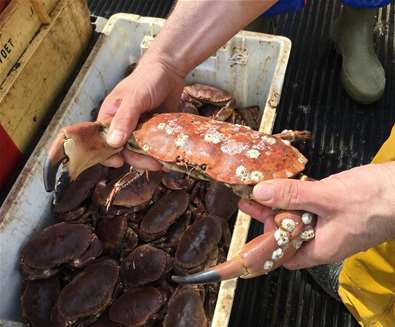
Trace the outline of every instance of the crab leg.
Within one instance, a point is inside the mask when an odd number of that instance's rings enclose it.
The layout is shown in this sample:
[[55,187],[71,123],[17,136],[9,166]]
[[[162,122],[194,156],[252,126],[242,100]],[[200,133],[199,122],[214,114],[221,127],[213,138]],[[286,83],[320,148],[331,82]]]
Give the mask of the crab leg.
[[246,244],[237,255],[228,261],[212,267],[205,271],[185,276],[172,276],[172,280],[178,283],[188,284],[217,282],[238,277],[245,278],[252,278],[269,272],[277,268],[294,255],[304,241],[308,241],[314,237],[313,220],[313,215],[307,212],[295,211],[281,211],[275,215],[275,221],[279,228],[275,231],[268,232],[257,237]]
[[291,143],[295,141],[303,141],[311,139],[311,134],[309,131],[289,130],[283,130],[281,133],[273,134],[273,136],[276,136],[282,139],[283,140],[291,142]]
[[[123,176],[115,183],[113,188],[105,203],[106,209],[108,211],[114,200],[116,196],[121,190],[125,188],[131,184],[144,174],[147,171],[143,171],[139,169],[137,169],[131,166],[129,172]],[[148,179],[148,175],[146,175],[147,181]]]

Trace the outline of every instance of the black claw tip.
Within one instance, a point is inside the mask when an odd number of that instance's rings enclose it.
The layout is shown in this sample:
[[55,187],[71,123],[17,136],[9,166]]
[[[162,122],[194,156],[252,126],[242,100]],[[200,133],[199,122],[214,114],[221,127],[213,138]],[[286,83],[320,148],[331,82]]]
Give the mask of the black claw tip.
[[180,284],[195,284],[212,283],[216,283],[221,281],[221,276],[214,270],[209,270],[207,271],[193,274],[185,276],[171,276],[172,281],[173,281]]
[[56,177],[58,169],[63,159],[56,163],[53,163],[49,157],[47,157],[44,164],[43,173],[43,177],[45,189],[48,193],[54,191],[56,182]]

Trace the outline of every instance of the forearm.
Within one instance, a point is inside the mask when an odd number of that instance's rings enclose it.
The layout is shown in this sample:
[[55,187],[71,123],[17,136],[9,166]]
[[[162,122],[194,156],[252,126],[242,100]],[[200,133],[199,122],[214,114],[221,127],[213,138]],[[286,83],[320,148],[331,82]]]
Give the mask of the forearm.
[[228,40],[255,18],[268,9],[278,1],[272,0],[179,0],[177,4],[162,30],[157,37],[144,57],[147,61],[160,59],[173,67],[180,75],[184,76],[191,70],[213,53]]

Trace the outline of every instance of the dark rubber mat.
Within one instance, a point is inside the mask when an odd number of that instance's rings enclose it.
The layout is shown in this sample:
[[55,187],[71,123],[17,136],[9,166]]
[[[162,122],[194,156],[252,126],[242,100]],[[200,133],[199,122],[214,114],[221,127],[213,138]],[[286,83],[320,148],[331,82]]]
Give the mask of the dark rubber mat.
[[[379,11],[376,33],[378,54],[385,67],[387,80],[385,96],[377,103],[366,107],[355,103],[347,96],[340,84],[341,59],[335,52],[329,40],[329,32],[339,12],[340,6],[339,1],[330,0],[326,1],[313,1],[301,12],[276,17],[265,24],[264,32],[287,36],[292,40],[293,45],[274,131],[286,129],[306,129],[312,131],[314,140],[300,148],[310,160],[307,173],[314,178],[321,178],[349,168],[370,162],[375,153],[389,134],[391,126],[395,123],[395,105],[394,88],[395,84],[394,47],[394,8],[389,6]],[[349,327],[358,325],[342,304],[338,303],[324,293],[309,277],[305,271],[289,272],[282,268],[268,275],[248,281],[244,280],[239,281],[231,319],[230,326],[252,326]],[[117,12],[129,12],[147,16],[166,17],[172,5],[172,0],[113,0],[89,0],[89,5],[94,15],[108,17]],[[260,224],[253,223],[249,235],[250,239],[262,232]]]

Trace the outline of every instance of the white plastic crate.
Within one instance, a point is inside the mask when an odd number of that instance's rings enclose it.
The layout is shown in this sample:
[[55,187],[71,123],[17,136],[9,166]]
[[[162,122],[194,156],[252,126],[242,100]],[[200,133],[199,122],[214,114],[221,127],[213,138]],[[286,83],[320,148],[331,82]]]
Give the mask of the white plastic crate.
[[[21,284],[21,277],[19,271],[19,252],[23,244],[29,239],[30,235],[50,222],[50,207],[51,195],[45,192],[42,180],[42,169],[47,150],[52,140],[63,126],[90,119],[90,113],[121,79],[128,65],[137,60],[148,46],[163,24],[165,20],[126,14],[116,14],[110,18],[102,30],[103,34],[95,46],[64,101],[57,112],[0,210],[0,319],[20,321],[19,297]],[[245,106],[258,104],[263,112],[261,124],[261,130],[267,133],[271,133],[276,111],[280,96],[291,46],[290,41],[284,37],[241,31],[213,55],[196,68],[187,78],[188,83],[199,82],[218,86],[234,94],[238,105]],[[236,286],[236,279],[222,282],[218,298],[212,325],[216,327],[226,326],[229,320]],[[228,256],[232,256],[245,244],[251,218],[239,212],[235,226]]]

